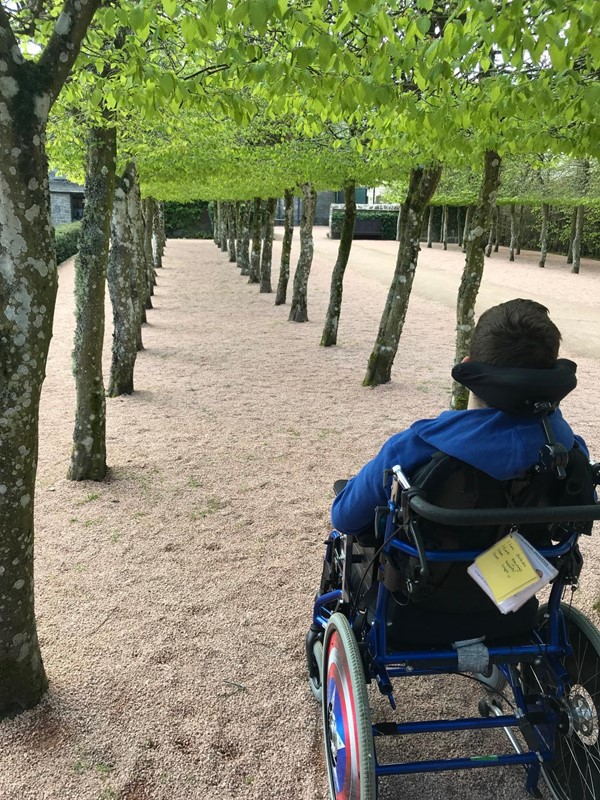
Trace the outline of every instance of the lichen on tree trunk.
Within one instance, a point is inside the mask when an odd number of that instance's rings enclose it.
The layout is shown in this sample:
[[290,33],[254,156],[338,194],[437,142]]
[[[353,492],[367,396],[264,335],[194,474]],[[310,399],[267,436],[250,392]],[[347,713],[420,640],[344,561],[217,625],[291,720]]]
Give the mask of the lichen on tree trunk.
[[254,198],[252,221],[252,246],[250,260],[249,278],[247,283],[259,283],[260,279],[261,245],[262,241],[262,221],[261,217],[262,211],[262,202],[260,197]]
[[134,183],[132,172],[134,167],[131,162],[126,168],[121,178],[117,177],[111,224],[111,245],[108,262],[107,281],[112,305],[114,327],[110,378],[107,395],[111,397],[132,393],[134,389],[134,369],[137,353],[137,322],[133,300],[134,286],[132,286],[133,266],[133,239],[132,224],[128,212],[128,195]]
[[353,240],[356,216],[355,182],[351,181],[344,186],[345,202],[344,214],[337,257],[332,275],[329,302],[320,345],[326,347],[337,345],[337,334],[341,309],[343,290],[343,279],[350,254]]
[[303,198],[300,226],[300,253],[294,277],[292,301],[288,320],[301,323],[308,321],[307,306],[307,293],[308,281],[312,263],[314,249],[313,238],[313,225],[316,207],[316,192],[311,183],[306,183],[301,186]]
[[294,197],[292,189],[286,189],[284,193],[284,232],[283,236],[279,278],[275,301],[275,305],[280,305],[286,303],[287,288],[289,280],[291,247],[292,245],[294,226],[293,221],[293,199]]
[[70,480],[103,480],[106,474],[106,425],[105,398],[102,365],[105,289],[111,218],[115,184],[116,148],[116,131],[114,127],[93,127],[89,132],[85,189],[86,200],[75,263],[75,309],[76,323],[73,365],[76,387],[76,415],[70,466],[67,476]]
[[542,221],[540,239],[540,258],[538,266],[544,269],[546,260],[548,247],[548,230],[549,212],[550,208],[549,204],[545,203],[542,206]]
[[[500,178],[501,158],[495,151],[487,151],[484,155],[484,167],[478,202],[472,213],[466,239],[466,258],[457,300],[456,316],[457,320],[456,335],[455,364],[468,355],[474,328],[475,304],[483,273],[484,263],[484,251],[488,230],[496,201]],[[468,400],[468,390],[460,384],[453,382],[451,405],[452,409],[466,409]]]
[[[429,208],[428,220],[427,231],[427,248],[432,248],[433,236],[433,226],[434,210],[434,206],[431,205]],[[397,232],[397,241],[400,240],[399,236],[399,232]],[[399,212],[399,220],[401,220],[401,212]]]
[[260,293],[272,293],[272,288],[271,284],[272,256],[275,215],[276,212],[277,198],[268,198],[266,202],[266,216],[265,231],[263,240],[260,271]]
[[402,208],[402,227],[395,272],[391,284],[375,344],[369,360],[363,386],[374,386],[388,382],[391,378],[391,371],[404,324],[420,247],[420,236],[425,211],[439,181],[443,169],[438,164],[425,167],[416,167],[411,172],[407,196]]

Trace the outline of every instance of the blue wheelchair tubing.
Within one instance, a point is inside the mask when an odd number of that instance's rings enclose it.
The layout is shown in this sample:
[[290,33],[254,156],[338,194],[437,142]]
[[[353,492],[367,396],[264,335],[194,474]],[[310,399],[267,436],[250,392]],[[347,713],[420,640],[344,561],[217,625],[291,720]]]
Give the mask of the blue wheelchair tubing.
[[[386,619],[388,591],[382,583],[378,589],[374,620],[366,640],[368,674],[377,680],[380,690],[392,700],[390,678],[458,672],[458,655],[455,649],[387,651],[386,626],[377,621]],[[551,761],[554,756],[553,745],[545,740],[542,731],[548,726],[555,726],[558,720],[554,711],[546,709],[534,727],[538,746],[525,752],[511,754],[468,757],[387,764],[379,764],[376,757],[375,773],[378,777],[421,772],[432,772],[514,765],[529,766],[528,786],[536,786],[541,764]],[[565,584],[560,572],[553,584],[548,604],[549,632],[548,640],[526,645],[488,647],[490,663],[512,664],[542,656],[547,660],[558,680],[557,697],[562,695],[567,674],[560,660],[572,652],[567,639],[560,604]],[[489,718],[471,718],[424,721],[386,725],[384,732],[373,725],[373,736],[414,734],[427,732],[519,727],[520,721],[516,713]],[[316,598],[313,615],[314,623],[324,629],[333,611],[343,599],[343,590],[337,589]],[[472,561],[481,551],[426,551],[426,558],[432,561]],[[538,551],[547,558],[556,558],[570,551],[580,535],[574,531],[565,541]],[[510,667],[499,666],[511,685],[517,705],[523,712],[526,702],[520,686],[512,678]],[[399,549],[409,556],[419,558],[417,549],[395,538],[387,537],[383,550]]]

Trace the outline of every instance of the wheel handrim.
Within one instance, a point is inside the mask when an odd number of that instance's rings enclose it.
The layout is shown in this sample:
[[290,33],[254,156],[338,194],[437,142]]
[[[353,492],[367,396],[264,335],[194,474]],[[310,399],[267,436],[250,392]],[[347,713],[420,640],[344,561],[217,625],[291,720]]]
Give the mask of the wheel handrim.
[[345,653],[337,631],[334,631],[328,642],[327,655],[326,725],[327,753],[335,791],[336,800],[354,800],[360,797],[360,782],[357,721],[353,695]]

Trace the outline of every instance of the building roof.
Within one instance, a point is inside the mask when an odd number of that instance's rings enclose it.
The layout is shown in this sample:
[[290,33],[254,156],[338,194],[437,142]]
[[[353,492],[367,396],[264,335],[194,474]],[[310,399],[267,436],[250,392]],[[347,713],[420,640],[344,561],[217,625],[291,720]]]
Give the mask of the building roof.
[[49,174],[49,188],[50,192],[61,193],[75,193],[80,194],[84,192],[84,187],[69,181],[66,177],[58,175],[56,171],[52,170]]

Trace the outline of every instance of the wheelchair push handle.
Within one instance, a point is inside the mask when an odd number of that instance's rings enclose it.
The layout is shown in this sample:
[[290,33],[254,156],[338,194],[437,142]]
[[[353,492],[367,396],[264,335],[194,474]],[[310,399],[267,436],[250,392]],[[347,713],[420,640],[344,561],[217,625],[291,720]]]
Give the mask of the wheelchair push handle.
[[474,509],[452,509],[435,506],[417,495],[413,495],[410,499],[410,508],[420,516],[434,523],[453,526],[470,526],[504,524],[579,522],[586,522],[600,520],[600,504],[575,506],[506,508]]
[[[600,502],[589,505],[566,506],[528,507],[456,509],[442,507],[429,503],[422,497],[417,488],[412,487],[401,467],[398,465],[393,468],[393,473],[402,491],[403,508],[405,517],[409,507],[420,516],[437,524],[453,526],[473,526],[507,524],[578,522],[587,522],[600,520]],[[592,467],[599,472],[597,464]]]

